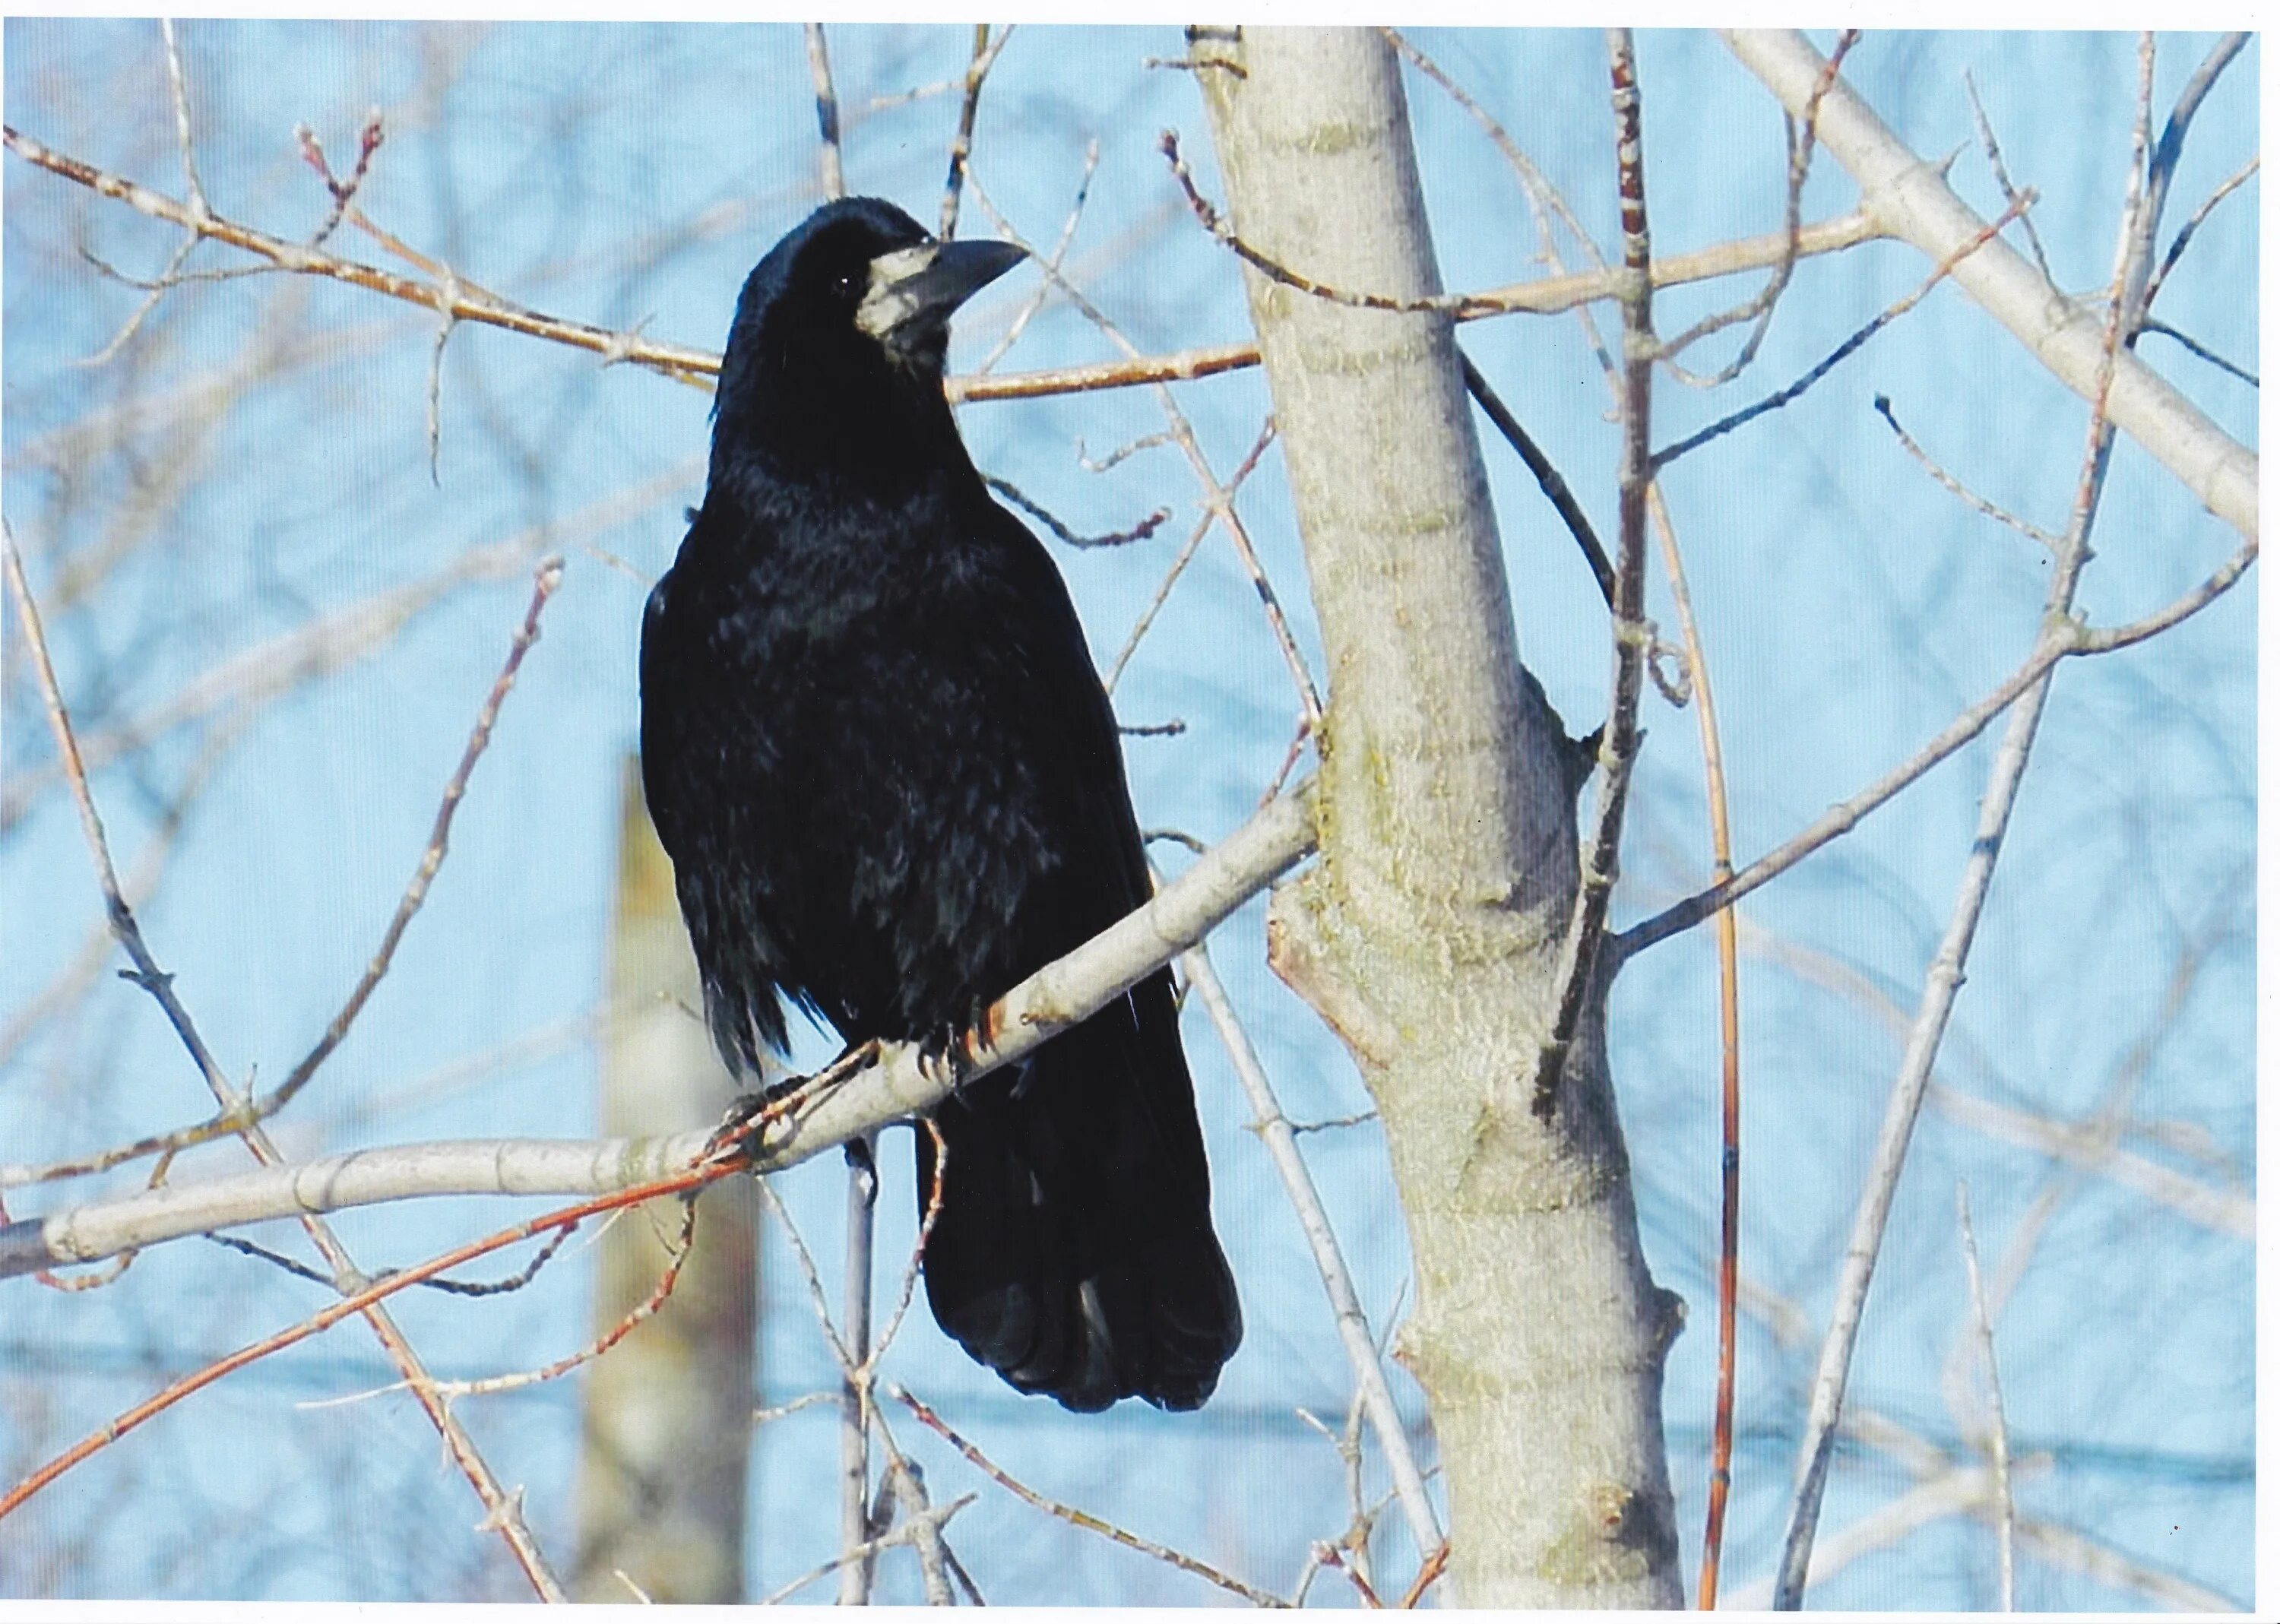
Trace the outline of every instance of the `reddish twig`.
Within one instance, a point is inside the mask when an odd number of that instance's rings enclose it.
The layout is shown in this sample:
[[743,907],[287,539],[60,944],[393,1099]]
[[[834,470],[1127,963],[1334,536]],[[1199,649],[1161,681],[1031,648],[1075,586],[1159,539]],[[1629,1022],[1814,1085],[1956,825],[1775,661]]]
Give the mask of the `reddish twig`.
[[[1721,1224],[1717,1282],[1719,1320],[1711,1469],[1697,1606],[1706,1612],[1715,1608],[1726,1510],[1730,1492],[1737,1366],[1740,1202],[1740,1056],[1737,924],[1730,906],[1715,915],[1720,986],[1721,1081]],[[1709,673],[1675,531],[1658,484],[1650,487],[1649,500],[1681,633],[1702,749],[1715,881],[1731,877],[1731,843],[1722,750]]]
[[570,1226],[597,1213],[696,1188],[735,1171],[734,1164],[700,1165],[651,1184],[596,1198],[513,1225],[367,1285],[297,1324],[252,1343],[168,1385],[46,1463],[0,1497],[1,1520],[64,1474],[182,1399],[239,1369],[320,1333],[345,1318],[373,1308],[390,1296],[466,1262],[550,1230]]
[[[246,1113],[250,1103],[220,1068],[172,987],[172,977],[158,967],[120,890],[107,843],[14,539],[0,519],[8,579],[17,598],[19,619],[34,656],[43,699],[115,935],[135,967],[130,977],[158,1003],[226,1116]],[[513,1502],[465,1429],[422,1385],[429,1379],[417,1353],[384,1309],[373,1305],[365,1316],[487,1510],[484,1528],[498,1531],[542,1599],[560,1599],[560,1587]],[[345,1295],[365,1275],[320,1218],[306,1214],[302,1225]],[[258,1162],[273,1166],[282,1159],[261,1125],[248,1117],[237,1124],[238,1135]],[[169,1165],[163,1159],[153,1174],[154,1183]]]
[[1451,1543],[1444,1539],[1424,1562],[1398,1605],[1404,1610],[1415,1608],[1428,1589],[1442,1576],[1445,1570],[1451,1553]]

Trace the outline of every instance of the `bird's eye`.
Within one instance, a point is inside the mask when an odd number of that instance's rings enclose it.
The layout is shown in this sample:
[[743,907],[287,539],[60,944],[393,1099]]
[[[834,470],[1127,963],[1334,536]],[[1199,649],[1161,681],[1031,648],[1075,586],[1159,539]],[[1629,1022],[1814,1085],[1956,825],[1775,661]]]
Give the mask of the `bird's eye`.
[[858,281],[852,273],[842,273],[835,279],[835,289],[843,296],[851,296],[856,289]]

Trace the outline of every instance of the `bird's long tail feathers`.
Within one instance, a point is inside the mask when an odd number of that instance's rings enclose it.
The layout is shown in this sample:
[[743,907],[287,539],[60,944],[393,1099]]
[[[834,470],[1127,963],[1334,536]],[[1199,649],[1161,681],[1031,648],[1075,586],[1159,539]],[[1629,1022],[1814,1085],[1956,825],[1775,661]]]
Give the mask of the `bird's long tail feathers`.
[[[972,1355],[1021,1391],[1048,1393],[1071,1410],[1096,1411],[1132,1395],[1169,1410],[1193,1410],[1207,1398],[1242,1335],[1234,1282],[1210,1223],[1208,1175],[1167,973],[1160,973],[1084,1023],[1051,1041],[1025,1066],[991,1075],[944,1103],[936,1113],[948,1158],[942,1206],[925,1252],[926,1283],[936,1321]],[[920,1199],[929,1200],[935,1168],[930,1139],[919,1135]]]

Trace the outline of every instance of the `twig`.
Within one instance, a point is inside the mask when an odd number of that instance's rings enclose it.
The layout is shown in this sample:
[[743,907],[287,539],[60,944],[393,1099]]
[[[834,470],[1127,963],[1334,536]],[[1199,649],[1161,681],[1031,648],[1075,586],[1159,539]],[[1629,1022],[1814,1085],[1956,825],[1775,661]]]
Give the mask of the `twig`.
[[2149,319],[2141,324],[2140,333],[2157,333],[2170,338],[2197,358],[2253,388],[2261,388],[2259,375],[2229,360],[2166,322]]
[[[1075,392],[1190,381],[1259,365],[1255,342],[1197,348],[1167,356],[1142,357],[1032,373],[987,376],[959,375],[946,380],[946,393],[953,402],[1035,398]],[[1451,312],[1459,322],[1507,313],[1555,314],[1574,309],[1586,312],[1591,301],[1618,298],[1622,273],[1617,268],[1535,279],[1471,296],[1474,307]],[[1705,250],[1656,259],[1650,271],[1658,289],[1760,269],[1776,262],[1786,243],[1780,233],[1728,242]],[[1857,212],[1805,227],[1799,247],[1799,255],[1835,252],[1883,235],[1868,216]]]
[[840,112],[823,27],[818,21],[804,24],[807,61],[813,87],[819,135],[820,186],[826,201],[836,200],[845,195],[841,142]]
[[[50,721],[67,775],[114,932],[135,967],[132,978],[158,1001],[225,1114],[245,1111],[248,1101],[220,1069],[149,949],[119,889],[100,818],[96,811],[12,533],[0,519],[0,542],[4,542],[7,578],[17,600],[19,620],[34,659]],[[464,1428],[440,1402],[418,1387],[428,1378],[420,1358],[384,1310],[374,1305],[366,1316],[378,1339],[406,1380],[414,1383],[416,1397],[487,1510],[486,1526],[501,1533],[538,1595],[549,1601],[561,1599],[561,1589],[520,1512]],[[365,1276],[320,1219],[304,1214],[301,1222],[344,1293]],[[282,1159],[259,1124],[248,1120],[237,1132],[256,1159],[271,1167]],[[15,1501],[0,1499],[0,1516]]]
[[1221,1039],[1275,1171],[1295,1210],[1335,1316],[1336,1328],[1356,1382],[1358,1399],[1383,1453],[1421,1561],[1427,1560],[1443,1537],[1368,1328],[1367,1319],[1313,1180],[1297,1146],[1294,1131],[1202,943],[1183,953],[1180,966]]
[[752,1423],[756,1428],[806,1409],[824,1405],[836,1404],[839,1396],[836,1391],[818,1390],[807,1393],[780,1405],[755,1408],[752,1413]]
[[[1167,600],[1170,591],[1185,571],[1217,518],[1219,510],[1208,505],[1170,565],[1148,605],[1144,609],[1103,677],[1104,686],[1113,694],[1120,676]],[[1255,467],[1274,436],[1275,427],[1271,416],[1263,421],[1259,434],[1249,453],[1223,488],[1229,503]]]
[[[2248,31],[2233,31],[2221,37],[2182,88],[2159,141],[2145,161],[2145,250],[2149,251],[2152,231],[2164,212],[2168,192],[2190,127],[2207,96],[2248,41]],[[2147,275],[2139,285],[2149,291],[2152,279]]]
[[874,1370],[880,1357],[895,1341],[913,1299],[927,1244],[939,1219],[948,1175],[949,1153],[946,1141],[934,1118],[930,1116],[919,1119],[913,1129],[927,1135],[930,1143],[935,1169],[932,1189],[921,1216],[920,1226],[901,1278],[896,1305],[874,1343],[867,1363]]
[[[1999,239],[1958,266],[1957,285],[2016,338],[2037,362],[2084,398],[2103,394],[2111,422],[2133,438],[2199,501],[2245,537],[2256,535],[2259,520],[2258,458],[2127,350],[2116,362],[2105,358],[2101,322],[2086,308],[2053,304],[2048,283],[2027,260]],[[1827,96],[1821,122],[1822,144],[1863,187],[1862,203],[1891,232],[1937,261],[1980,230],[1979,218],[1949,187],[1937,164],[1922,160],[1893,134],[1841,77]],[[1805,36],[1791,30],[1725,32],[1729,49],[1787,106],[1797,109],[1817,80],[1822,58]]]
[[1033,1507],[1203,1579],[1260,1607],[1282,1607],[1282,1599],[1184,1553],[1130,1533],[1083,1511],[1051,1499],[1015,1480],[950,1427],[936,1412],[898,1384],[887,1383],[886,1392],[906,1407],[920,1423],[936,1434],[993,1481]]
[[761,1606],[778,1605],[813,1583],[848,1566],[860,1566],[887,1550],[914,1543],[922,1526],[937,1531],[957,1513],[979,1497],[977,1491],[970,1491],[938,1508],[934,1508],[906,1520],[888,1533],[843,1551],[761,1599]]
[[1616,589],[1615,571],[1586,515],[1555,466],[1515,418],[1468,357],[1460,350],[1460,366],[1467,389],[1506,440],[1530,469],[1545,496],[1558,512],[1583,555],[1607,605],[1613,609]]
[[[1976,125],[1995,179],[2007,205],[2015,202],[2021,195],[2009,176],[1994,130],[1982,104],[1968,67],[1962,75]],[[2045,250],[2030,214],[2022,212],[2020,217],[2037,267],[2045,281],[2055,286]]]
[[[613,330],[552,316],[516,304],[486,303],[464,281],[455,304],[439,287],[320,251],[312,244],[292,242],[218,216],[199,223],[181,202],[50,149],[10,127],[0,131],[0,143],[34,165],[120,202],[149,217],[177,224],[256,255],[278,270],[337,280],[468,321],[497,327],[643,367],[705,389],[720,367],[720,352],[656,343],[632,332]],[[1198,379],[1259,365],[1256,343],[1240,343],[1025,373],[950,377],[944,388],[951,402],[1021,399]],[[1617,296],[1619,273],[1598,272],[1523,282],[1469,296],[1467,306],[1452,312],[1459,321],[1510,313],[1551,313]],[[1652,271],[1658,288],[1697,281],[1769,266],[1787,250],[1783,237],[1777,234],[1733,242],[1658,261]],[[1837,251],[1886,235],[1868,215],[1857,211],[1805,228],[1796,252],[1809,255]]]
[[1086,472],[1096,473],[1105,473],[1140,452],[1172,443],[1173,438],[1168,430],[1159,430],[1137,437],[1113,450],[1105,458],[1096,459],[1088,455],[1082,439],[1077,443],[1077,461]]
[[1636,64],[1629,31],[1611,28],[1606,35],[1627,290],[1622,302],[1623,350],[1618,557],[1614,610],[1611,698],[1598,757],[1601,770],[1593,833],[1586,847],[1571,919],[1560,946],[1552,1029],[1539,1047],[1530,1110],[1540,1121],[1552,1119],[1564,1064],[1592,991],[1608,903],[1616,876],[1621,827],[1638,738],[1637,718],[1645,650],[1652,638],[1643,612],[1647,488],[1656,471],[1649,452],[1652,373],[1657,350],[1652,319],[1651,253]]
[[887,1474],[897,1505],[913,1535],[912,1545],[920,1565],[928,1605],[947,1607],[955,1605],[947,1568],[948,1549],[940,1537],[938,1522],[931,1517],[921,1479],[915,1465],[897,1456]]
[[635,336],[541,314],[493,300],[462,281],[456,296],[437,284],[400,275],[273,235],[217,215],[200,216],[181,202],[49,149],[11,127],[0,127],[0,142],[27,162],[128,205],[146,216],[173,223],[255,255],[281,271],[331,277],[460,319],[497,326],[640,365],[681,381],[704,387],[703,377],[718,372],[718,354],[650,343]]
[[[1801,198],[1814,146],[1821,104],[1837,77],[1844,59],[1860,36],[1857,28],[1842,30],[1799,120],[1784,116],[1789,148],[1783,209],[1785,252],[1758,294],[1749,301],[1703,318],[1677,337],[1662,343],[1661,356],[1683,381],[1702,388],[1718,387],[1739,376],[1755,357],[1769,327],[1775,307],[1791,281],[1798,258],[1795,247],[1801,227]],[[1698,376],[1676,366],[1675,357],[1703,337],[1746,320],[1752,327],[1733,359],[1714,373]]]
[[1444,1540],[1427,1559],[1397,1605],[1405,1610],[1415,1608],[1428,1589],[1441,1577],[1445,1571],[1451,1551],[1450,1543]]
[[1993,238],[2007,224],[2037,199],[2032,188],[2014,198],[2001,214],[1940,261],[1917,288],[1880,312],[1791,384],[1652,454],[1652,466],[1657,473],[1681,457],[1764,414],[1790,404],[1887,326],[1914,308],[1964,260]]
[[[1698,1582],[1698,1608],[1707,1612],[1715,1607],[1727,1504],[1730,1494],[1737,1366],[1740,1205],[1741,1072],[1737,920],[1730,907],[1715,916],[1720,989],[1721,1089],[1721,1220],[1718,1273],[1718,1335],[1712,1456],[1703,1553]],[[1702,749],[1714,880],[1724,880],[1732,874],[1730,831],[1722,749],[1709,673],[1675,530],[1659,484],[1649,487],[1648,499],[1679,624]]]
[[1991,1322],[1983,1286],[1966,1186],[1960,1179],[1956,1188],[1957,1212],[1976,1335],[1985,1365],[1989,1390],[1988,1439],[1998,1520],[1999,1607],[2006,1613],[2016,1610],[2014,1551],[2016,1515],[2010,1482],[2010,1448]]
[[948,167],[936,235],[944,242],[954,236],[962,189],[966,182],[979,99],[983,82],[1013,27],[1010,24],[998,33],[993,43],[988,23],[974,24],[972,54],[964,79],[959,116],[949,153]]
[[[1829,1322],[1820,1350],[1799,1458],[1798,1482],[1777,1579],[1775,1605],[1788,1610],[1800,1605],[1851,1362],[1893,1197],[1927,1085],[1953,1008],[2050,689],[2047,669],[2022,694],[1997,751],[1948,926],[1925,974],[1921,1003],[1891,1095],[1843,1261]],[[2138,101],[2130,175],[2107,305],[2103,368],[2093,396],[2083,464],[2068,531],[2054,564],[2045,607],[2045,627],[2068,624],[2074,594],[2084,566],[2114,435],[2107,419],[2107,396],[2132,316],[2132,288],[2141,288],[2151,196],[2144,186],[2153,66],[2152,35],[2140,38]]]
[[2146,286],[2145,299],[2149,308],[2163,282],[2180,259],[2185,249],[2215,208],[2260,171],[2261,155],[2253,155],[2222,183],[2197,207],[2183,227]]
[[312,1336],[352,1314],[371,1314],[386,1297],[486,1254],[602,1212],[689,1189],[736,1171],[725,1166],[688,1167],[651,1184],[619,1190],[516,1224],[451,1250],[420,1265],[367,1283],[296,1325],[260,1339],[173,1382],[41,1466],[0,1497],[2,1520],[57,1478],[174,1404],[236,1370]]
[[984,475],[984,484],[1045,526],[1063,543],[1077,550],[1092,550],[1121,546],[1149,538],[1170,515],[1170,509],[1160,506],[1128,529],[1090,536],[1078,534],[1044,507],[1034,501],[1010,481],[995,475]]
[[2090,628],[2069,618],[2047,625],[2024,663],[1989,694],[1963,711],[1919,751],[1852,797],[1831,808],[1805,829],[1723,883],[1693,895],[1611,938],[1608,947],[1609,972],[1637,951],[1688,929],[1782,874],[1852,827],[1971,740],[2065,658],[2112,652],[2146,641],[2198,613],[2231,589],[2258,558],[2259,543],[2252,537],[2204,581],[2163,608],[2138,620],[2107,628]]
[[[1053,285],[1051,276],[1040,279],[1036,289],[970,376],[978,377],[989,374],[998,361],[1006,354],[1049,299]],[[1044,262],[1053,273],[1059,273],[1082,214],[1099,157],[1099,143],[1096,138],[1088,142],[1083,168],[1074,202],[1051,254]],[[1104,471],[1087,464],[1090,472]]]
[[2060,537],[2008,512],[1974,492],[1942,468],[1907,433],[1898,421],[1887,396],[1880,393],[1874,396],[1871,405],[1889,427],[1904,449],[1933,480],[1973,509],[2034,540],[2055,554],[2061,542]]
[[[566,1228],[538,1250],[525,1267],[498,1281],[484,1282],[464,1282],[440,1277],[421,1281],[424,1288],[471,1297],[506,1294],[526,1287],[554,1256],[572,1232]],[[335,1283],[330,1275],[282,1254],[238,1237],[220,1235],[208,1235],[203,1237],[220,1246],[268,1263],[297,1277],[331,1289]],[[390,1271],[382,1269],[375,1274],[374,1278],[385,1277]]]
[[1433,81],[1479,125],[1516,174],[1535,220],[1539,240],[1538,262],[1557,272],[1560,267],[1551,227],[1552,217],[1555,214],[1597,266],[1601,263],[1597,245],[1563,197],[1499,123],[1435,62],[1398,31],[1389,27],[1379,30],[1398,52]]
[[385,126],[379,109],[372,109],[360,133],[358,158],[345,181],[335,178],[314,132],[307,125],[296,126],[295,134],[303,149],[304,158],[324,180],[334,202],[331,212],[308,240],[309,247],[320,247],[337,229],[345,218],[356,195],[368,173],[371,160],[385,139]]
[[320,1037],[271,1095],[253,1104],[255,1120],[271,1115],[291,1100],[337,1047],[389,969],[407,927],[420,910],[447,854],[451,827],[474,769],[486,750],[504,702],[514,685],[524,658],[540,635],[540,618],[563,576],[563,559],[557,554],[541,561],[535,573],[533,593],[521,624],[474,725],[458,766],[445,787],[422,855],[374,953],[355,988]]
[[[197,171],[190,130],[185,73],[172,19],[160,19],[160,23],[181,158],[194,218],[208,218],[211,212]],[[104,348],[78,363],[88,367],[106,364],[127,344],[170,289],[180,284],[181,269],[200,237],[194,226],[188,230],[158,277],[145,287],[146,296]]]

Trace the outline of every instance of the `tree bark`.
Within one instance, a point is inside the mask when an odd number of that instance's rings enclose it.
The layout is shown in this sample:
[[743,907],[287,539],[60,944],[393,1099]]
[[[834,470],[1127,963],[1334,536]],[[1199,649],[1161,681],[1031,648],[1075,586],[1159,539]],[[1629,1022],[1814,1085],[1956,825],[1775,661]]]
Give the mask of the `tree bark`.
[[[1557,1114],[1547,1127],[1528,1107],[1579,873],[1572,753],[1558,718],[1520,662],[1500,547],[1448,316],[1356,310],[1244,268],[1329,669],[1317,812],[1321,862],[1277,889],[1268,923],[1274,966],[1345,1040],[1379,1105],[1415,1262],[1417,1306],[1397,1347],[1431,1404],[1451,1512],[1451,1579],[1467,1606],[1676,1606],[1682,1598],[1660,1409],[1662,1364],[1683,1305],[1652,1284],[1644,1262],[1595,995],[1566,1066]],[[1373,30],[1196,29],[1190,37],[1238,235],[1273,261],[1342,290],[1409,298],[1440,292],[1395,55]]]
[[[755,1396],[758,1189],[751,1179],[723,1180],[705,1192],[693,1247],[670,1302],[584,1374],[584,1432],[578,1484],[579,1543],[574,1593],[580,1602],[635,1602],[627,1581],[656,1603],[743,1601],[745,1490]],[[603,1055],[601,1131],[607,1135],[666,1134],[720,1117],[736,1089],[714,1054],[703,1022],[689,1014],[700,997],[696,966],[675,901],[671,866],[649,822],[635,773],[626,777],[609,990],[614,1009]],[[678,1234],[679,1204],[663,1200],[650,1213],[626,1213],[598,1245],[594,1326],[600,1335],[650,1296],[670,1257],[659,1235]]]

